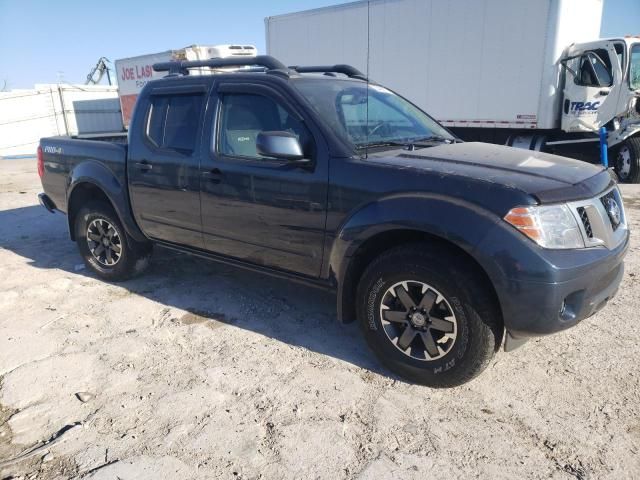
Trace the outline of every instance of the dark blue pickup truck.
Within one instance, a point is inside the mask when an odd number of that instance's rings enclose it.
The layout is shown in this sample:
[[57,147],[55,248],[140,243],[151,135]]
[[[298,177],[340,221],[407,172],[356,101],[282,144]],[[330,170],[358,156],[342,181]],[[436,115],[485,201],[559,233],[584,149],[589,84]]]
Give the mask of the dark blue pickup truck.
[[[108,281],[125,280],[145,268],[154,244],[336,291],[338,318],[343,321],[359,320],[368,344],[387,367],[411,381],[438,387],[458,385],[481,373],[504,340],[509,351],[527,338],[567,329],[602,308],[615,294],[621,280],[629,236],[621,195],[607,169],[560,157],[494,145],[462,142],[413,104],[346,65],[319,67],[288,67],[271,57],[157,64],[154,68],[169,75],[147,84],[138,99],[126,144],[55,137],[40,140],[38,167],[44,190],[39,202],[48,209],[67,213],[70,234],[89,268]],[[191,68],[210,71],[211,75],[188,75]]]

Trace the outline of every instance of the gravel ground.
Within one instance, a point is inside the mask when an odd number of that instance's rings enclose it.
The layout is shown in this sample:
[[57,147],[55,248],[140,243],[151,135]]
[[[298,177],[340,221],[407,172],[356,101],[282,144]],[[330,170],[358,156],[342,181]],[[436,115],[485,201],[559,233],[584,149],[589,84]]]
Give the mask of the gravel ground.
[[[104,283],[84,269],[75,245],[67,239],[66,218],[38,207],[36,195],[41,189],[33,160],[0,160],[0,474],[0,478],[174,479],[179,478],[487,478],[640,478],[640,374],[637,367],[640,338],[640,246],[633,236],[622,289],[606,309],[567,332],[529,342],[513,353],[498,353],[490,367],[475,381],[452,390],[434,390],[406,383],[380,368],[366,347],[355,324],[341,325],[334,320],[334,298],[316,290],[161,250],[155,251],[152,267],[143,277],[117,285]],[[625,186],[627,213],[636,230],[640,224],[640,187]]]

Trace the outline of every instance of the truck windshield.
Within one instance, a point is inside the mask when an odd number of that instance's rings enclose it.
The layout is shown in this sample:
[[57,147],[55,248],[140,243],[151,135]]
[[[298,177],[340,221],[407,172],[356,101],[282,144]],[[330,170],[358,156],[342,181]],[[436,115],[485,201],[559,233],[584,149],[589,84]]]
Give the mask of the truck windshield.
[[640,90],[640,44],[635,44],[632,48],[631,52],[630,77],[630,85],[632,90]]
[[429,142],[452,142],[456,139],[434,120],[411,103],[382,86],[338,79],[324,79],[305,78],[297,80],[294,84],[329,125],[342,137],[356,149],[403,145],[426,146],[417,144]]

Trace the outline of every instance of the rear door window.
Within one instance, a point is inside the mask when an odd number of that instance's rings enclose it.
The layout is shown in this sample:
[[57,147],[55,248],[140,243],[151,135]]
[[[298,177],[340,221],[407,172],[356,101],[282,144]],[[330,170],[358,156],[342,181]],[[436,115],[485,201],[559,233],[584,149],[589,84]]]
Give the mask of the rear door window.
[[147,122],[147,138],[155,147],[187,154],[191,154],[196,148],[204,101],[204,94],[181,94],[172,96],[155,95],[151,97],[151,104]]

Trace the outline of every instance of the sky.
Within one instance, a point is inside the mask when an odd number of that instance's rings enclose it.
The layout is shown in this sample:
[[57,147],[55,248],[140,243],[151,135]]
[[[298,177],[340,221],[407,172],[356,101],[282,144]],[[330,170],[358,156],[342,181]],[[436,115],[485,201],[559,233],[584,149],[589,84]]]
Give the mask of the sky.
[[[175,49],[194,44],[208,45],[238,43],[255,45],[261,54],[265,52],[264,17],[347,2],[331,0],[111,0],[98,2],[83,0],[0,0],[0,89],[32,88],[35,83],[54,83],[58,81],[83,84],[87,75],[100,57],[104,56],[111,60],[143,54]],[[608,37],[629,34],[640,34],[640,0],[605,0],[601,36]]]

